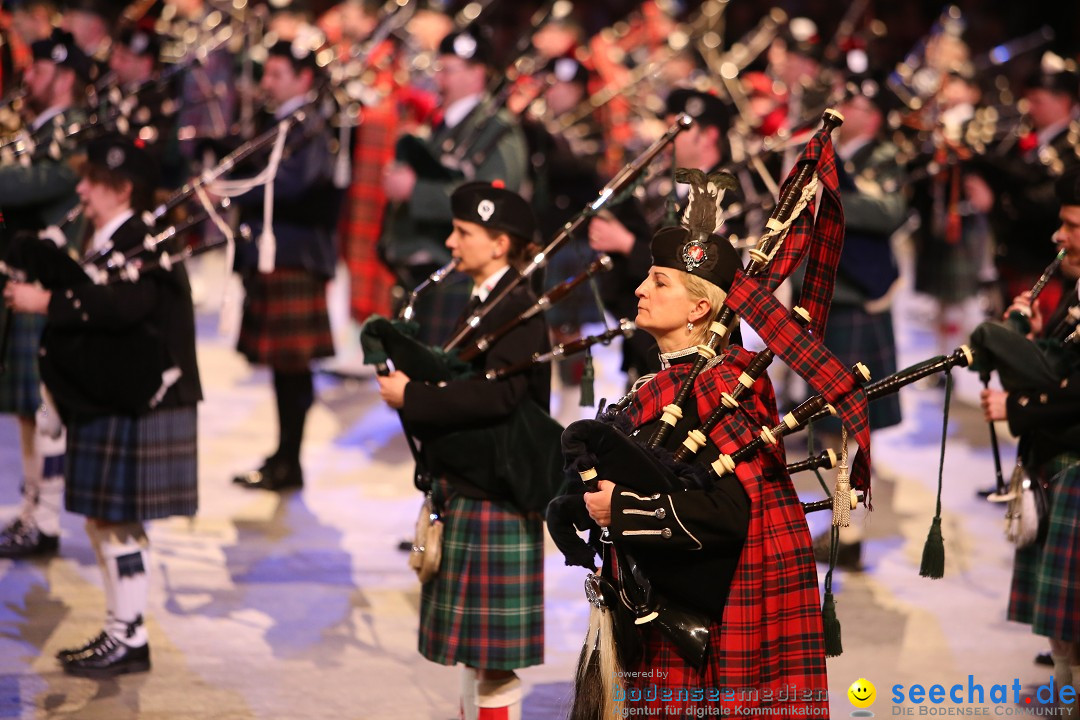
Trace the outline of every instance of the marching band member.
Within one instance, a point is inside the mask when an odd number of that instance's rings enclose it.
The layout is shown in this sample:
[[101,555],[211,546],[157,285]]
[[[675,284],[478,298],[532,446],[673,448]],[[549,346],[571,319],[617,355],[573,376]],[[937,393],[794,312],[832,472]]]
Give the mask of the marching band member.
[[[329,147],[330,138],[324,119],[310,108],[303,121],[293,126],[284,142],[290,153],[282,158],[271,181],[234,198],[258,242],[238,248],[237,267],[244,281],[246,294],[238,349],[251,363],[268,365],[272,370],[278,420],[279,446],[260,468],[234,477],[234,482],[245,487],[278,491],[303,486],[300,453],[307,414],[315,398],[310,362],[335,354],[327,310],[326,283],[334,276],[337,254],[334,232],[341,194],[333,185],[333,159]],[[274,108],[273,122],[280,121],[310,102],[318,70],[313,53],[295,43],[280,41],[270,48],[261,83]]]
[[[785,473],[782,447],[775,447],[704,490],[641,495],[601,475],[598,492],[585,492],[585,504],[594,522],[610,531],[612,541],[628,549],[655,591],[668,603],[708,616],[710,637],[703,668],[695,668],[680,655],[674,643],[652,623],[643,625],[643,650],[635,666],[623,667],[628,711],[642,711],[630,701],[632,687],[649,710],[670,713],[720,705],[708,694],[730,688],[767,689],[796,686],[798,692],[790,699],[803,707],[827,704],[824,650],[816,575],[809,533],[796,493]],[[737,252],[726,238],[713,234],[693,241],[686,227],[671,227],[658,231],[652,240],[652,267],[636,292],[639,310],[635,322],[657,340],[664,370],[639,382],[625,414],[635,437],[650,438],[705,339],[741,263]],[[695,382],[679,427],[695,428],[721,401],[720,393],[732,390],[751,355],[734,345],[708,363]],[[731,413],[710,434],[711,441],[698,454],[696,462],[712,463],[720,454],[749,441],[756,431],[739,413]],[[760,378],[741,405],[757,425],[771,425],[776,414],[774,393],[767,376]],[[689,693],[700,689],[703,696],[695,701]],[[675,431],[671,442],[678,444],[684,438]]]
[[[450,259],[442,244],[452,220],[450,196],[466,180],[501,180],[508,190],[517,191],[525,180],[527,161],[523,134],[504,110],[493,114],[485,91],[494,66],[493,50],[482,34],[467,30],[447,35],[440,44],[436,76],[442,100],[442,119],[418,152],[425,152],[430,158],[399,158],[384,171],[383,186],[388,201],[397,204],[385,217],[382,240],[388,262],[411,288]],[[422,338],[430,344],[443,342],[457,313],[467,300],[461,291],[454,295],[455,288],[444,283],[420,303],[428,322],[421,328]],[[448,164],[447,156],[467,151],[461,162]],[[427,169],[419,166],[426,160],[439,166]],[[475,151],[481,152],[479,159],[469,154]]]
[[179,105],[174,99],[176,92],[173,82],[158,79],[163,69],[159,61],[161,40],[153,30],[139,27],[122,29],[114,41],[108,60],[109,69],[115,75],[117,94],[105,96],[107,101],[119,115],[117,123],[121,132],[140,139],[164,164],[159,178],[164,187],[180,186],[181,162],[175,145],[176,118]]
[[[521,717],[522,684],[513,671],[543,662],[543,529],[539,516],[526,516],[504,500],[490,496],[460,477],[435,478],[432,500],[445,525],[440,573],[422,587],[420,615],[420,651],[427,659],[446,665],[463,664],[462,717],[474,720],[511,720]],[[445,243],[462,272],[473,280],[472,308],[487,302],[516,276],[516,268],[528,261],[527,247],[535,231],[535,219],[527,202],[514,192],[485,182],[464,183],[452,194],[453,230]],[[545,365],[494,383],[481,379],[454,380],[436,385],[412,381],[400,371],[379,378],[380,394],[389,406],[400,410],[403,422],[436,434],[507,421],[516,406],[529,397],[547,411],[550,393],[550,366]],[[501,338],[474,362],[478,369],[500,369],[526,360],[548,348],[547,327],[540,313]],[[524,282],[482,319],[476,331],[477,338],[505,324],[536,301]]]
[[[1016,550],[1007,618],[1030,625],[1034,634],[1049,637],[1055,684],[1059,687],[1080,685],[1080,571],[1077,550],[1080,544],[1080,458],[1076,441],[1080,434],[1080,356],[1073,350],[1061,380],[1039,386],[1003,390],[984,389],[980,398],[987,421],[1006,420],[1012,433],[1020,438],[1021,459],[1031,480],[1048,487],[1049,502],[1047,535],[1041,544],[1036,542]],[[1019,309],[1029,317],[1033,337],[1062,340],[1054,335],[1067,311],[1080,305],[1080,168],[1075,168],[1056,181],[1060,225],[1052,240],[1067,253],[1059,266],[1068,286],[1054,314],[1045,317],[1038,303],[1031,303],[1029,292],[1019,296],[1009,310]]]
[[[67,446],[65,504],[69,511],[85,515],[87,532],[102,571],[106,602],[104,631],[83,646],[58,654],[66,673],[98,679],[150,669],[150,655],[145,620],[148,596],[149,545],[144,526],[145,521],[174,515],[191,516],[197,509],[196,406],[202,395],[195,355],[194,315],[186,272],[179,268],[144,273],[137,282],[109,285],[81,284],[65,289],[45,290],[39,285],[9,282],[3,296],[15,311],[45,315],[46,327],[42,342],[42,374],[67,426]],[[77,189],[94,230],[90,251],[111,241],[120,252],[140,248],[148,231],[138,215],[151,207],[155,170],[151,156],[127,139],[114,135],[89,144],[87,165]],[[153,395],[138,395],[136,388],[148,388]]]
[[[22,507],[16,519],[0,532],[0,557],[16,558],[55,553],[59,546],[60,518],[63,478],[55,469],[63,459],[63,449],[35,430],[35,414],[41,405],[40,380],[37,357],[44,320],[39,316],[16,313],[11,316],[11,343],[6,360],[7,371],[0,376],[0,411],[14,413],[18,419],[23,465]],[[70,35],[57,29],[49,38],[32,43],[33,62],[24,74],[23,83],[27,92],[26,105],[32,114],[28,127],[31,137],[38,145],[47,145],[64,125],[81,119],[81,111],[73,108],[86,83],[89,63]],[[64,159],[36,153],[30,165],[13,162],[0,167],[0,204],[9,234],[25,231],[34,233],[61,220],[77,201],[75,190],[78,179],[70,164]]]

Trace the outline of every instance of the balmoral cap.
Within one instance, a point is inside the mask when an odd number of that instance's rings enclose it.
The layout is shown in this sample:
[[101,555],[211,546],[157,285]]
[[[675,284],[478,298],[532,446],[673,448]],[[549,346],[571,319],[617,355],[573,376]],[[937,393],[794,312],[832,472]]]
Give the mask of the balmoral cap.
[[529,203],[516,193],[498,185],[482,181],[476,181],[460,185],[451,197],[452,214],[455,219],[475,223],[488,228],[531,241],[536,228],[535,216]]

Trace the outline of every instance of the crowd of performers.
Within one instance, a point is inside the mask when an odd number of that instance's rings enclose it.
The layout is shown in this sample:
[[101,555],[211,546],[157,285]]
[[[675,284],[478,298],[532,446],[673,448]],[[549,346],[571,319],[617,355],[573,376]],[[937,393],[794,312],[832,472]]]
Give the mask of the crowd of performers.
[[[5,289],[0,410],[17,416],[23,461],[22,509],[0,532],[0,557],[24,559],[58,553],[61,507],[82,515],[102,571],[107,613],[100,635],[57,656],[67,673],[98,678],[148,670],[146,520],[197,512],[195,314],[184,259],[220,247],[245,288],[238,351],[272,373],[279,443],[258,468],[235,475],[239,487],[275,493],[304,487],[301,451],[306,416],[315,399],[311,364],[334,353],[325,292],[340,260],[349,270],[350,306],[385,403],[398,411],[426,498],[412,561],[422,572],[420,652],[433,662],[462,666],[462,718],[519,718],[522,692],[515,670],[543,662],[543,519],[569,563],[587,568],[591,616],[575,687],[574,718],[603,717],[642,703],[665,710],[788,704],[827,713],[826,656],[840,651],[831,594],[819,597],[815,555],[858,569],[858,544],[814,544],[790,474],[841,462],[833,495],[833,542],[843,541],[852,498],[871,498],[870,431],[900,423],[899,387],[965,364],[1001,382],[981,395],[987,421],[1006,420],[1021,444],[1015,472],[992,491],[1016,520],[1017,557],[1008,615],[1048,637],[1056,682],[1080,685],[1080,459],[1077,321],[1080,317],[1080,96],[1075,56],[1045,52],[1049,36],[1022,37],[980,57],[967,48],[963,15],[951,6],[899,66],[883,67],[865,50],[876,21],[856,2],[831,40],[810,20],[771,10],[745,38],[721,38],[723,3],[705,2],[689,13],[648,0],[617,26],[587,38],[570,3],[545,3],[509,51],[492,43],[482,2],[453,15],[432,4],[346,0],[316,15],[303,3],[109,2],[22,0],[2,14],[0,181]],[[550,418],[551,360],[620,334],[628,395],[565,431]],[[913,239],[916,289],[934,297],[941,356],[898,373],[890,303],[898,285],[897,239]],[[782,438],[812,423],[833,452],[792,464]],[[933,521],[922,574],[941,577],[940,518]],[[591,360],[558,363],[562,382],[590,387]],[[1011,82],[988,71],[1027,53],[1031,71]],[[976,297],[990,322],[965,328],[964,304]],[[742,347],[751,330],[762,350]],[[778,398],[769,375],[785,378]]]

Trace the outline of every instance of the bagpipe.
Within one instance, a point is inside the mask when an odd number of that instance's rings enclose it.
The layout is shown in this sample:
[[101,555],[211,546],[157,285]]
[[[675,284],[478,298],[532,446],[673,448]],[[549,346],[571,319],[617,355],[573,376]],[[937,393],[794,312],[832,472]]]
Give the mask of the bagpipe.
[[[566,225],[512,280],[467,318],[460,331],[442,348],[432,348],[415,339],[416,325],[404,318],[394,321],[376,315],[365,322],[360,335],[366,363],[384,369],[388,360],[413,380],[435,383],[478,376],[473,361],[505,333],[528,320],[591,276],[609,266],[600,258],[578,276],[555,288],[533,305],[490,334],[462,346],[491,309],[506,298],[518,285],[544,265],[549,257],[565,245],[573,233],[594,214],[627,191],[647,166],[677,134],[691,125],[690,117],[682,116],[665,135],[601,189],[599,196]],[[489,426],[423,436],[422,429],[406,428],[406,433],[418,433],[423,460],[430,472],[460,477],[495,497],[507,497],[525,512],[542,512],[561,485],[562,461],[558,443],[563,428],[530,399],[518,405],[509,419]],[[432,287],[449,273],[449,265],[434,272],[421,286]],[[403,312],[411,316],[411,301]],[[617,333],[628,332],[624,324]],[[414,301],[421,288],[409,298]]]
[[0,166],[17,164],[28,168],[36,162],[45,160],[62,161],[76,149],[76,142],[84,124],[68,120],[69,113],[64,112],[58,115],[34,132],[25,127],[0,143]]
[[[138,415],[153,409],[180,375],[163,338],[154,324],[143,321],[121,328],[105,329],[98,326],[92,331],[76,326],[47,326],[42,338],[40,364],[43,381],[49,386],[64,416],[77,412],[85,416],[120,413]],[[175,240],[204,219],[205,215],[142,237],[142,241],[128,234],[125,243],[96,263],[79,261],[53,241],[27,233],[12,240],[0,268],[0,275],[17,282],[36,282],[73,303],[75,308],[102,292],[111,292],[105,288],[86,290],[88,286],[111,286],[134,283],[151,274],[160,287],[179,295],[190,293],[187,280],[171,271],[182,261],[218,245],[180,246]],[[123,357],[123,362],[96,365],[92,383],[87,381],[86,361],[87,357]],[[6,351],[11,325],[7,322],[1,344]],[[127,295],[118,295],[115,300],[123,302]]]
[[[483,492],[486,497],[512,502],[523,513],[541,512],[556,492],[560,478],[561,458],[558,452],[558,440],[563,428],[531,398],[527,397],[516,405],[509,418],[487,424],[468,426],[445,432],[431,432],[402,423],[418,466],[418,475],[442,475],[463,480]],[[456,353],[428,346],[416,339],[417,323],[374,316],[366,320],[360,332],[365,364],[375,365],[381,375],[388,373],[388,361],[414,381],[435,383],[469,379],[476,375],[476,367],[458,358]],[[425,287],[433,287],[449,274],[452,264],[436,271],[425,282]]]

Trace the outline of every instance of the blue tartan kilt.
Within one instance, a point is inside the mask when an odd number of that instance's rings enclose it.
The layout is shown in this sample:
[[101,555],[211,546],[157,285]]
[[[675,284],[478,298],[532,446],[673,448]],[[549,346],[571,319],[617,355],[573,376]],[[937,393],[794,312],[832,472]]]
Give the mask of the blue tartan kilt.
[[65,506],[68,511],[112,522],[142,521],[176,515],[191,516],[197,511],[197,414],[194,406],[154,410],[142,416],[106,416],[70,423],[67,429],[67,452],[65,474]]
[[12,325],[8,348],[4,358],[4,371],[0,376],[0,413],[8,413],[32,417],[41,403],[38,359],[41,336],[45,323],[45,315],[14,313],[12,317]]
[[[438,576],[424,585],[421,592],[419,649],[422,655],[431,661],[447,665],[462,663],[475,668],[509,670],[541,664],[543,660],[544,635],[543,612],[543,529],[540,517],[526,517],[497,503],[455,495],[446,502],[442,515],[444,525],[442,562]],[[445,481],[440,481],[442,492],[446,491]]]
[[[891,311],[872,314],[857,306],[837,304],[830,307],[823,343],[845,366],[850,367],[859,361],[867,366],[871,374],[871,381],[880,379],[897,372],[896,348]],[[901,416],[899,395],[894,393],[873,401],[869,405],[869,423],[872,431],[900,424]],[[819,429],[840,433],[839,421],[834,418],[826,418],[814,424]]]
[[1055,459],[1050,487],[1051,498],[1048,531],[1043,545],[1033,545],[1016,550],[1008,613],[1009,620],[1031,624],[1034,634],[1071,642],[1080,642],[1080,460],[1075,456],[1066,456]]

